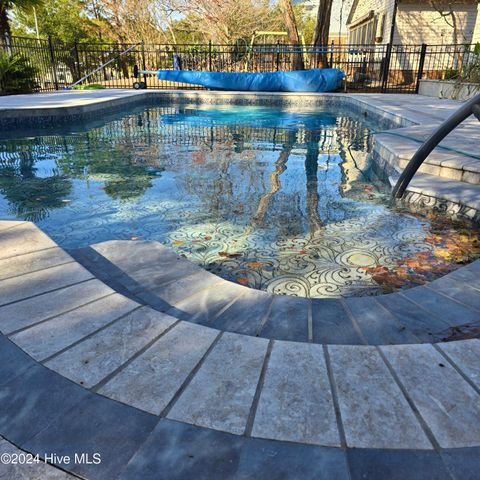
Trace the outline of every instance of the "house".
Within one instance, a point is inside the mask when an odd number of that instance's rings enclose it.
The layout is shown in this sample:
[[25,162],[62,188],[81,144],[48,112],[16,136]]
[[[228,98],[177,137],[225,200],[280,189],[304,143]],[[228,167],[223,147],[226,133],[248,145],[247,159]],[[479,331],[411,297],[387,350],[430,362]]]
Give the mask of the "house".
[[350,44],[383,44],[391,42],[395,45],[415,45],[426,44],[431,45],[470,44],[480,42],[480,13],[479,0],[454,0],[448,2],[444,0],[354,0],[347,21],[347,25]]
[[[343,45],[347,43],[348,37],[346,29],[346,19],[350,10],[353,0],[333,0],[330,22],[330,28],[328,44],[333,42],[337,45]],[[303,13],[305,17],[316,17],[317,15],[319,4],[319,0],[294,0],[291,2],[295,5],[301,5],[303,8]]]

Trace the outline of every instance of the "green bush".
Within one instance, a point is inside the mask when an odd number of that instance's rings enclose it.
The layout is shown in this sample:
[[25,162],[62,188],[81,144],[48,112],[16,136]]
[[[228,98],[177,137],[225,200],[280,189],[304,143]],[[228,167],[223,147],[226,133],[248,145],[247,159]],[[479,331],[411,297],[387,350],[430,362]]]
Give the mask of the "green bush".
[[480,84],[480,43],[477,43],[469,53],[468,62],[464,65],[462,73],[462,80],[466,82],[475,83]]
[[37,71],[36,68],[31,65],[25,56],[18,54],[11,55],[5,51],[0,51],[0,90],[2,94],[8,94],[31,93],[36,91],[40,88],[35,79]]
[[105,89],[105,86],[104,86],[100,84],[84,84],[82,85],[77,85],[72,88],[75,90],[96,90]]

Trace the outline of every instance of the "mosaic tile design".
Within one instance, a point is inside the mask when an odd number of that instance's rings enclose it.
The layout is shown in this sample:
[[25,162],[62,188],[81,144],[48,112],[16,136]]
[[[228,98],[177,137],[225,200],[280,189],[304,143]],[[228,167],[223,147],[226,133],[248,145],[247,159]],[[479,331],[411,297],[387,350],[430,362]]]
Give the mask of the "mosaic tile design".
[[[380,128],[364,117],[352,117],[351,111],[288,106],[277,108],[261,106],[203,106],[183,104],[175,106],[137,108],[126,115],[112,115],[105,124],[76,125],[74,130],[50,130],[42,136],[31,136],[29,131],[18,139],[0,141],[0,218],[33,220],[64,248],[76,248],[111,239],[139,239],[158,240],[218,275],[248,286],[276,293],[314,297],[331,297],[379,294],[423,283],[476,257],[476,232],[460,234],[467,227],[413,214],[388,206],[389,192],[381,171],[369,156],[371,130]],[[440,231],[452,241],[446,254],[435,235]]]

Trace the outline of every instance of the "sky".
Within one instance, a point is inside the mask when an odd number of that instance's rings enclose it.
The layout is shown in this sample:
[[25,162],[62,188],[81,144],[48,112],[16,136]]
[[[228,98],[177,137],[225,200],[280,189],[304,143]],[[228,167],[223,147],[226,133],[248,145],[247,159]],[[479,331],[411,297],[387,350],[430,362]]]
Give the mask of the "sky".
[[[340,28],[344,33],[346,30],[346,22],[353,0],[333,0],[331,20],[331,25],[330,32],[339,32]],[[318,5],[318,0],[293,0],[293,4],[300,4],[305,2],[311,5],[312,4]],[[317,8],[314,8],[315,12],[316,12]]]

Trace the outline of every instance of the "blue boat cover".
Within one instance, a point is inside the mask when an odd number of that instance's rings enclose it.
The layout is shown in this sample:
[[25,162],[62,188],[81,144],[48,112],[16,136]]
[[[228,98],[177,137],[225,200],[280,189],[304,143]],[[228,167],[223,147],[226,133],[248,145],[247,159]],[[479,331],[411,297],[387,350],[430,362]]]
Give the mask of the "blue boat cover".
[[160,80],[200,85],[210,89],[219,90],[276,92],[326,92],[336,90],[342,86],[342,81],[345,76],[343,72],[337,69],[311,69],[309,70],[266,72],[262,73],[213,72],[181,70],[159,70],[157,74]]

